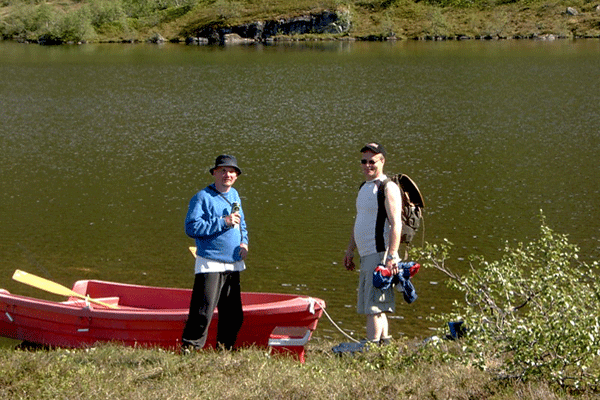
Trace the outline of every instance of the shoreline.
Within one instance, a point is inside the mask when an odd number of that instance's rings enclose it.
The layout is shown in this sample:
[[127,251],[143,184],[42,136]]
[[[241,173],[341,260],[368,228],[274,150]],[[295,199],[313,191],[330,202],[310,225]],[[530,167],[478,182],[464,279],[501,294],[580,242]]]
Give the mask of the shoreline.
[[48,41],[43,39],[37,40],[30,40],[21,38],[9,39],[0,39],[0,41],[13,42],[24,44],[33,44],[49,46],[58,45],[112,44],[162,44],[166,43],[183,44],[194,46],[253,45],[274,45],[288,43],[327,42],[409,42],[413,41],[420,42],[449,42],[472,41],[551,41],[565,40],[569,41],[584,40],[600,40],[600,35],[574,36],[572,37],[550,33],[539,35],[535,34],[511,36],[467,36],[463,35],[447,36],[436,36],[428,35],[420,37],[403,38],[395,37],[354,37],[350,36],[338,37],[317,37],[313,36],[307,37],[280,36],[263,41],[239,37],[228,37],[219,42],[210,42],[202,38],[191,37],[184,40],[167,40],[163,38],[155,38],[128,40],[113,40],[115,39],[92,41]]
[[[521,1],[483,6],[455,7],[408,1],[395,1],[387,8],[375,3],[350,3],[346,5],[314,6],[311,2],[300,8],[295,8],[266,11],[259,8],[260,3],[243,9],[225,10],[210,6],[187,8],[181,6],[155,11],[151,15],[156,21],[148,24],[141,16],[110,20],[106,10],[94,10],[91,5],[74,2],[61,3],[51,0],[45,4],[47,16],[45,21],[39,21],[40,6],[27,6],[23,8],[0,7],[0,39],[47,45],[101,43],[183,43],[196,45],[215,44],[268,44],[280,42],[339,41],[405,41],[528,40],[600,39],[600,4],[578,0],[549,4],[538,0]],[[123,16],[130,11],[119,9]],[[86,13],[78,11],[87,6]]]

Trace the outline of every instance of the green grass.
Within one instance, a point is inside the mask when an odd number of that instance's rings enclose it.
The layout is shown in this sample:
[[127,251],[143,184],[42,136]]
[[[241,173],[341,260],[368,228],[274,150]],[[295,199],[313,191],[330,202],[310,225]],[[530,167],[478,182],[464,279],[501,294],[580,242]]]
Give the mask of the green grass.
[[[559,37],[600,37],[600,11],[596,10],[597,3],[586,0],[559,1],[536,0],[348,0],[273,0],[269,1],[249,0],[50,0],[2,0],[0,4],[0,34],[3,38],[35,41],[42,37],[74,42],[143,41],[157,34],[173,41],[183,41],[189,35],[207,25],[230,25],[297,16],[327,10],[334,10],[348,16],[352,24],[350,31],[338,36],[326,35],[321,38],[328,40],[344,37],[369,38],[423,39],[468,37],[473,38],[526,38],[552,34]],[[566,15],[567,6],[576,8],[580,14],[575,16]],[[308,35],[308,39],[314,39],[314,35]]]
[[[85,350],[53,350],[27,351],[7,349],[0,349],[0,364],[4,367],[0,378],[0,396],[5,399],[94,399],[141,399],[347,399],[351,398],[372,399],[496,399],[508,400],[593,398],[594,393],[568,394],[543,382],[517,382],[500,380],[482,370],[457,363],[442,353],[413,353],[419,344],[402,341],[361,354],[339,356],[331,352],[332,343],[312,341],[309,345],[304,365],[289,357],[269,355],[265,350],[253,348],[232,352],[206,351],[183,355],[161,350],[128,348],[112,345],[105,345]],[[448,355],[456,350],[444,348]]]

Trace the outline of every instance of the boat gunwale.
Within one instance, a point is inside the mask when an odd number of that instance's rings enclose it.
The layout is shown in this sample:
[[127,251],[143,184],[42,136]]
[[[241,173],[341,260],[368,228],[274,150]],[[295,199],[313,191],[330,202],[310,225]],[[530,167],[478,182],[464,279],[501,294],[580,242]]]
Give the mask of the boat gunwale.
[[[299,308],[293,312],[302,312],[307,306],[309,307],[313,304],[316,312],[321,309],[325,309],[325,300],[311,296],[285,293],[261,292],[242,292],[242,298],[263,298],[267,299],[274,298],[276,299],[263,302],[255,301],[248,303],[243,303],[244,310],[252,311],[265,310],[276,310],[285,307],[286,309]],[[83,295],[88,295],[87,290],[89,283],[122,289],[131,288],[141,290],[153,290],[157,291],[189,294],[191,296],[192,289],[149,286],[140,285],[98,280],[79,280],[74,283],[72,290]],[[125,307],[132,307],[133,311],[137,311],[170,310],[189,310],[189,306],[178,308],[145,308],[125,305]],[[99,311],[119,311],[117,310],[109,310],[98,306],[94,306],[94,310]]]
[[[43,310],[50,310],[55,313],[83,314],[87,315],[91,313],[99,317],[111,315],[111,317],[132,315],[141,316],[179,316],[183,314],[187,315],[190,307],[174,308],[146,308],[116,304],[123,308],[111,309],[92,303],[86,304],[85,300],[70,296],[66,301],[56,301],[12,293],[5,289],[0,289],[0,305],[13,306],[18,305]],[[255,297],[277,297],[279,300],[243,304],[244,312],[249,314],[258,313],[265,315],[279,314],[281,309],[285,309],[285,313],[305,313],[313,305],[315,314],[321,313],[325,302],[321,299],[309,296],[301,295],[260,292],[243,292],[242,295],[246,294]],[[154,289],[154,287],[137,285],[121,284],[116,283],[123,288],[130,286]],[[179,291],[191,291],[191,289],[158,288]],[[97,297],[96,300],[118,297],[118,296]],[[100,281],[93,281],[112,285],[112,282]],[[81,283],[90,281],[77,281]],[[79,293],[84,295],[88,293]]]

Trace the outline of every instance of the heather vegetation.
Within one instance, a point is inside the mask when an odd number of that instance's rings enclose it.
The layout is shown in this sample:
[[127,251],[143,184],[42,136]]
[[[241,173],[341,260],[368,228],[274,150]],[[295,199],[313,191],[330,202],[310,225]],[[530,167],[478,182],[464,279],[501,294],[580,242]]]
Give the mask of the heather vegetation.
[[147,41],[157,38],[173,41],[183,41],[205,26],[225,26],[293,17],[329,10],[338,13],[350,29],[334,34],[301,35],[292,39],[326,39],[330,40],[357,39],[384,39],[527,38],[550,37],[555,38],[600,37],[600,12],[597,0],[333,0],[276,0],[270,1],[248,0],[1,0],[0,5],[0,36],[7,39],[56,43],[77,42]]

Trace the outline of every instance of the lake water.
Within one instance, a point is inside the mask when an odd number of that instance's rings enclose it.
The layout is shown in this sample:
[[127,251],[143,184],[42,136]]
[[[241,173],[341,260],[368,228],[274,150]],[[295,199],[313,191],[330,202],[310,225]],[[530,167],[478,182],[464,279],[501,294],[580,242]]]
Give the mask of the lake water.
[[[446,238],[455,244],[449,267],[464,272],[469,254],[480,254],[493,261],[505,240],[524,241],[535,237],[540,227],[539,213],[542,208],[549,225],[581,246],[584,260],[596,260],[600,254],[600,172],[600,40],[568,41],[519,41],[486,42],[308,43],[267,46],[199,47],[180,45],[113,44],[49,47],[0,42],[0,286],[14,293],[59,299],[10,280],[17,267],[69,286],[77,279],[101,279],[156,286],[192,287],[194,262],[186,247],[194,243],[184,235],[183,224],[190,197],[212,181],[208,171],[219,153],[235,154],[244,173],[235,185],[242,196],[250,233],[250,254],[242,280],[243,290],[297,293],[325,299],[329,314],[341,327],[358,338],[364,337],[364,318],[355,313],[357,273],[344,271],[342,260],[353,222],[355,197],[362,178],[359,149],[366,141],[380,141],[388,150],[387,172],[405,172],[417,182],[426,200],[425,240],[436,244]],[[398,312],[391,322],[391,334],[425,337],[431,334],[428,315],[448,309],[456,294],[448,291],[440,274],[424,269],[413,279],[420,299],[410,306],[398,299]],[[315,336],[344,339],[323,317]]]

